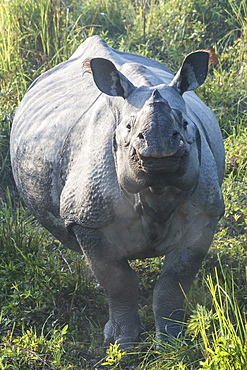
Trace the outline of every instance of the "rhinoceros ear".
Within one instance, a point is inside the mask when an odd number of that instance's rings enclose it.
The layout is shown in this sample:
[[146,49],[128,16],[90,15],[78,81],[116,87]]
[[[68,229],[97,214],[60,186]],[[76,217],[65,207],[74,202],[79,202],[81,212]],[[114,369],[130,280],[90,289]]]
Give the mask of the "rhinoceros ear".
[[169,85],[174,87],[178,90],[181,95],[187,91],[193,90],[202,85],[206,78],[208,71],[209,57],[209,53],[205,51],[197,51],[190,54],[185,58],[181,67],[170,84]]
[[93,75],[94,81],[99,90],[104,93],[111,96],[120,96],[124,98],[127,98],[135,88],[131,82],[119,71],[118,71],[113,63],[109,60],[102,58],[93,58],[89,60],[90,64],[90,71]]

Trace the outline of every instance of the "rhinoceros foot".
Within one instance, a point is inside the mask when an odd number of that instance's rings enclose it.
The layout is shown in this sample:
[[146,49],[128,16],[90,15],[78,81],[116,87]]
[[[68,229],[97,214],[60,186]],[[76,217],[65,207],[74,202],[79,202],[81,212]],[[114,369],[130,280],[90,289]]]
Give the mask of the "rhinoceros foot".
[[140,341],[140,335],[145,331],[145,327],[141,322],[139,318],[134,322],[136,323],[131,323],[128,321],[120,326],[117,322],[113,320],[109,320],[106,324],[104,330],[104,346],[107,347],[112,343],[116,342],[120,344],[120,349],[124,349],[129,347]]

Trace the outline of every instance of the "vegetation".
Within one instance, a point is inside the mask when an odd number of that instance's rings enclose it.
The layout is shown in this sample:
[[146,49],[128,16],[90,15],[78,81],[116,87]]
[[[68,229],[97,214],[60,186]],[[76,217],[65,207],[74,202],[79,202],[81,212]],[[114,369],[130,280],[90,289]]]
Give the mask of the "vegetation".
[[[0,369],[136,369],[243,370],[247,368],[247,302],[246,284],[247,280],[247,158],[246,154],[247,128],[247,6],[245,0],[133,0],[66,0],[1,0],[0,5],[0,148],[0,300],[1,304],[0,321]],[[207,82],[198,89],[198,95],[215,111],[224,135],[226,154],[226,173],[223,189],[226,206],[226,212],[220,223],[211,249],[186,300],[187,323],[187,333],[191,341],[180,340],[172,347],[164,343],[163,348],[157,349],[152,334],[137,347],[124,353],[114,344],[105,352],[99,348],[102,341],[102,328],[107,319],[107,304],[82,256],[62,249],[59,243],[40,227],[20,202],[14,188],[9,157],[9,137],[14,111],[32,80],[44,71],[67,59],[84,39],[94,34],[101,34],[110,45],[124,51],[135,52],[160,60],[176,71],[184,55],[194,50],[204,48],[213,49],[219,54],[219,63],[212,65]],[[153,328],[150,291],[159,273],[161,263],[160,259],[133,262],[133,266],[140,277],[141,315],[151,334]]]

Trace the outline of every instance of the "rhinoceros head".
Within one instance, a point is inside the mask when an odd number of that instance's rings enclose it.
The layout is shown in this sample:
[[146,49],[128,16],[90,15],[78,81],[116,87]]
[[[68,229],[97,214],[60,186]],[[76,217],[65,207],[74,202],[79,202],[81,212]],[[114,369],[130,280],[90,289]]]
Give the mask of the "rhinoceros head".
[[194,185],[199,173],[200,152],[199,145],[200,139],[198,131],[194,123],[187,117],[185,101],[182,96],[184,92],[195,89],[203,83],[207,75],[209,54],[203,51],[198,51],[187,56],[178,72],[169,85],[147,86],[135,87],[114,65],[111,61],[100,58],[89,59],[90,67],[96,84],[100,91],[111,96],[121,96],[125,101],[119,105],[118,121],[113,142],[117,174],[120,185],[129,192],[136,193],[147,187],[160,188],[167,186],[175,186],[186,191]]

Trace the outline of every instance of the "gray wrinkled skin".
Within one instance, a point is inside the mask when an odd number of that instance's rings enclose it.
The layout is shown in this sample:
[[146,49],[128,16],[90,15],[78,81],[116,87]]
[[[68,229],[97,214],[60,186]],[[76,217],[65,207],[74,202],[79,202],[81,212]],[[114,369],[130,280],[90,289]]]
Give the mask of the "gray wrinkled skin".
[[[192,90],[203,83],[207,73],[208,54],[204,52],[190,54],[175,77],[168,68],[157,62],[134,54],[119,52],[111,48],[97,35],[83,42],[69,60],[44,73],[31,85],[17,111],[11,133],[11,156],[13,172],[17,186],[26,204],[41,223],[46,228],[67,247],[85,254],[96,277],[105,290],[109,305],[109,319],[104,331],[106,345],[115,340],[125,346],[137,341],[144,328],[138,313],[138,281],[127,260],[165,255],[163,270],[154,290],[153,307],[157,334],[158,338],[167,340],[180,334],[181,326],[177,321],[183,321],[183,301],[211,243],[216,225],[224,210],[223,200],[220,188],[224,172],[224,150],[218,123],[212,111],[202,103]],[[86,59],[84,70],[91,73],[82,73],[82,62]]]

